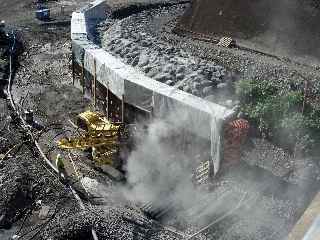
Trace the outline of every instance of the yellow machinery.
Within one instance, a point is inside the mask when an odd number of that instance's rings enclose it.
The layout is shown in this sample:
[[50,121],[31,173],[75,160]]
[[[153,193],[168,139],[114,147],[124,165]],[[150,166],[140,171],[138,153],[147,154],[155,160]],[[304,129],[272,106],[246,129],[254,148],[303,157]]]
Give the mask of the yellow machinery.
[[87,111],[78,115],[77,121],[77,125],[85,131],[79,137],[67,138],[62,139],[58,141],[59,148],[64,149],[92,150],[92,157],[95,162],[100,165],[107,164],[113,165],[115,167],[119,167],[120,163],[116,161],[114,161],[117,157],[119,151],[120,143],[120,138],[124,136],[124,125],[121,123],[115,123],[111,122],[102,114],[98,112]]

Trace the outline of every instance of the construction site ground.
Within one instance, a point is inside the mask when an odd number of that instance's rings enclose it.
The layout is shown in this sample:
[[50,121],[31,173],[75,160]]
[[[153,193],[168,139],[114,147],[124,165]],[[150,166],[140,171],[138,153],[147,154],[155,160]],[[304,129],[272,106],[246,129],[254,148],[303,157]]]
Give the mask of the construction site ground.
[[[198,235],[197,239],[245,239],[276,240],[284,238],[302,214],[316,192],[320,174],[319,167],[314,159],[294,159],[284,151],[265,140],[255,138],[251,140],[239,166],[220,174],[209,192],[203,190],[203,195],[195,198],[198,202],[194,203],[190,209],[184,209],[158,223],[143,214],[136,204],[128,200],[121,189],[123,183],[114,182],[111,177],[95,168],[84,153],[76,151],[68,153],[59,151],[56,145],[56,140],[64,136],[74,136],[79,133],[73,123],[77,114],[93,107],[89,96],[83,96],[81,90],[72,86],[70,25],[67,21],[72,11],[84,5],[88,1],[49,1],[48,5],[56,19],[56,24],[43,24],[34,18],[35,5],[33,0],[21,1],[1,0],[0,19],[4,19],[10,27],[18,30],[19,40],[23,42],[23,50],[18,58],[12,89],[13,97],[20,111],[33,110],[35,120],[40,129],[33,131],[47,157],[53,162],[58,152],[63,155],[70,183],[84,202],[85,209],[81,208],[71,191],[46,164],[28,135],[22,128],[8,101],[4,98],[0,98],[0,151],[1,155],[0,168],[0,239],[8,239],[16,234],[22,239],[93,239],[91,229],[95,230],[99,239],[182,239],[194,234],[203,227],[226,215],[228,215],[212,227]],[[179,37],[161,31],[162,38],[167,38],[167,42],[181,47],[187,54],[204,57],[210,62],[212,56],[217,56],[217,62],[227,63],[246,75],[250,73],[261,76],[258,66],[255,71],[241,71],[251,65],[250,55],[244,65],[240,64],[243,52],[229,50],[206,50],[211,45],[189,40],[184,43]],[[129,18],[127,28],[140,20]],[[67,6],[61,15],[61,5]],[[128,214],[134,221],[128,220]],[[153,27],[158,28],[156,23]],[[201,48],[195,47],[199,44]]]

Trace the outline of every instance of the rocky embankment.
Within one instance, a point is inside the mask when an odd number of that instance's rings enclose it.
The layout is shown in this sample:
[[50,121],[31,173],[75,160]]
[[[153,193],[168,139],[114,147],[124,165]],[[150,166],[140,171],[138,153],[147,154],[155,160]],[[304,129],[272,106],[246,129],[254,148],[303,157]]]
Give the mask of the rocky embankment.
[[178,5],[171,7],[163,7],[151,10],[147,10],[115,22],[111,25],[109,19],[98,27],[100,33],[102,46],[114,55],[120,57],[127,63],[145,73],[146,76],[194,95],[227,105],[232,106],[238,102],[232,100],[231,94],[232,83],[235,79],[226,68],[212,61],[208,61],[188,53],[182,49],[174,46],[161,39],[154,33],[155,29],[162,29],[167,24],[184,11],[186,5]]

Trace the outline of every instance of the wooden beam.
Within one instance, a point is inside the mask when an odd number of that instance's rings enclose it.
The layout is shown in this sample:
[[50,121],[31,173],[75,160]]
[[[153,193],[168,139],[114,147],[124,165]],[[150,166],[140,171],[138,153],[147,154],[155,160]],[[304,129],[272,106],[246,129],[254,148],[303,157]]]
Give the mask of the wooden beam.
[[94,58],[94,71],[93,76],[94,74],[93,79],[93,95],[94,107],[96,107],[96,61]]
[[107,119],[109,119],[109,82],[107,82],[107,94],[106,98],[107,104],[106,109]]
[[73,80],[72,84],[74,85],[75,81],[75,69],[74,60],[75,56],[74,58],[74,53],[72,50],[72,80]]
[[81,77],[82,91],[84,95],[85,93],[85,84],[84,69],[84,61],[82,61],[81,68]]
[[122,95],[121,106],[121,120],[123,124],[124,122],[124,95]]
[[153,120],[154,114],[154,110],[155,102],[154,93],[153,91],[152,100],[152,104],[150,112],[150,120],[149,118],[150,122]]

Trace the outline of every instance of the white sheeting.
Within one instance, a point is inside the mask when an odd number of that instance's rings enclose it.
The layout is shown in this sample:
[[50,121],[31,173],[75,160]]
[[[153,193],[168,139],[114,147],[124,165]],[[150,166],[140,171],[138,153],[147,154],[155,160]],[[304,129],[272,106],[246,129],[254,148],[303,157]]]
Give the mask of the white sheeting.
[[72,13],[71,26],[71,39],[78,39],[87,38],[87,29],[85,17],[84,13],[78,12],[74,12]]

